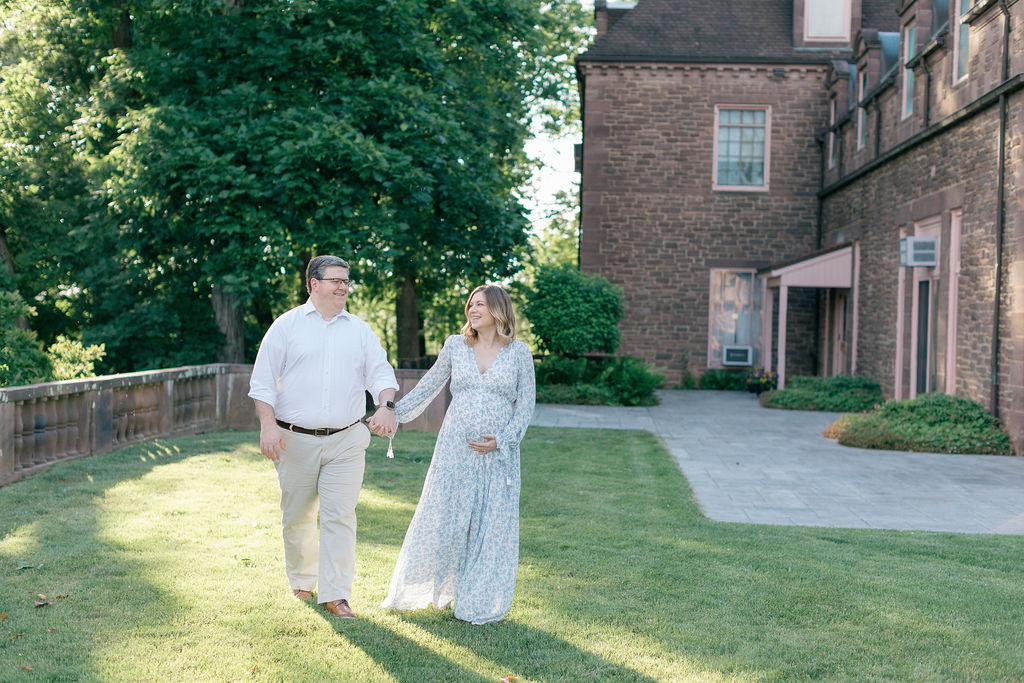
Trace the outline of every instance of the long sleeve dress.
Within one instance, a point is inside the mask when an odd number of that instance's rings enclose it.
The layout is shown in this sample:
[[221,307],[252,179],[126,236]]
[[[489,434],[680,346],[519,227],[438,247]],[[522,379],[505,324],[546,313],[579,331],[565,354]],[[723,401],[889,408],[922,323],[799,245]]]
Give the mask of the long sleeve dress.
[[[502,619],[510,609],[518,565],[520,470],[519,444],[529,425],[535,405],[535,382],[533,360],[527,345],[517,340],[503,347],[485,373],[479,371],[473,350],[459,334],[448,337],[434,365],[411,391],[395,405],[398,422],[411,421],[425,409],[450,378],[452,399],[441,426],[421,496],[401,549],[383,608],[413,610],[433,605],[441,610],[452,604],[455,617],[478,625]],[[479,440],[483,434],[495,434],[498,449],[482,455],[470,449],[469,442]]]

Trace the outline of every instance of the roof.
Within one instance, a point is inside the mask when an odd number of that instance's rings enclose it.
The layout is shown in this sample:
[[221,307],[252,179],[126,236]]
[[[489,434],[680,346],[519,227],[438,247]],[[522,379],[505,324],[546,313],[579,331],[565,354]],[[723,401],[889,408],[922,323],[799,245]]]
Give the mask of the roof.
[[[641,0],[634,9],[626,11],[579,57],[580,61],[671,61],[734,63],[822,63],[850,51],[802,51],[793,48],[793,0],[737,0],[709,3],[704,0]],[[899,18],[895,9],[897,0],[863,0],[862,9],[865,27],[877,21],[876,29],[898,29]]]

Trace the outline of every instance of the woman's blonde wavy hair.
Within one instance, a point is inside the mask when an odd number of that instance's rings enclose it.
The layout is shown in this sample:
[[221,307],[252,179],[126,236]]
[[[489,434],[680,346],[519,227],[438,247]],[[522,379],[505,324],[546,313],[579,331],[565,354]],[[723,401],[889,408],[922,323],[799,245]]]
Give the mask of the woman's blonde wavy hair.
[[516,323],[514,309],[509,295],[503,288],[493,285],[482,285],[475,288],[470,294],[464,307],[464,311],[467,321],[461,329],[461,333],[466,343],[472,346],[478,341],[478,333],[470,324],[468,314],[470,302],[475,294],[479,292],[483,293],[490,313],[495,321],[496,332],[503,344],[507,345],[516,338]]

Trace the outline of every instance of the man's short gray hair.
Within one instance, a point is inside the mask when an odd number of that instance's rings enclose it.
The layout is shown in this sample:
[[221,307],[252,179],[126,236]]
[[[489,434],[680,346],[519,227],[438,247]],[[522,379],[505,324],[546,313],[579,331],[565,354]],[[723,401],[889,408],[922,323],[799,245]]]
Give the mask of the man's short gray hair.
[[306,277],[305,282],[308,293],[311,293],[311,288],[310,279],[323,280],[327,268],[334,266],[344,267],[346,270],[350,270],[349,263],[339,257],[331,255],[319,255],[314,257],[310,260],[306,270]]

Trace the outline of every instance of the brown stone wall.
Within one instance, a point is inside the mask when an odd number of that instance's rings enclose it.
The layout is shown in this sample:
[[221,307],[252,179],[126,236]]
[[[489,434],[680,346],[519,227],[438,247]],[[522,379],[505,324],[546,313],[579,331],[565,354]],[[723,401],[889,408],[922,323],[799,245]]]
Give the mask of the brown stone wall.
[[[626,306],[620,352],[636,355],[667,369],[669,387],[679,381],[684,352],[689,352],[690,370],[698,375],[706,368],[710,269],[714,267],[759,267],[809,253],[815,246],[820,150],[814,135],[828,120],[823,68],[785,68],[785,76],[774,75],[771,67],[705,67],[657,65],[607,67],[585,64],[584,138],[587,144],[583,161],[581,267],[623,286]],[[771,150],[768,192],[712,191],[715,105],[771,105]],[[813,345],[813,329],[794,330],[790,341],[800,354]]]
[[[990,406],[995,243],[997,238],[997,202],[999,106],[997,100],[983,112],[896,157],[848,185],[826,195],[823,205],[824,246],[857,239],[861,249],[857,372],[880,382],[888,397],[897,394],[895,371],[897,353],[903,353],[902,397],[910,396],[910,341],[913,270],[908,268],[902,292],[898,287],[898,242],[901,228],[912,235],[914,224],[936,216],[941,222],[939,264],[934,273],[933,296],[936,302],[933,383],[935,390],[945,390],[944,361],[950,274],[947,256],[952,211],[962,211],[962,226],[957,325],[956,393]],[[1006,222],[1004,245],[1000,364],[1000,404],[1002,416],[1020,453],[1024,436],[1024,365],[1020,341],[1024,327],[1021,224],[1022,132],[1024,128],[1024,97],[1019,90],[1009,101],[1006,189]],[[897,297],[903,297],[906,317],[902,350],[896,347]]]

